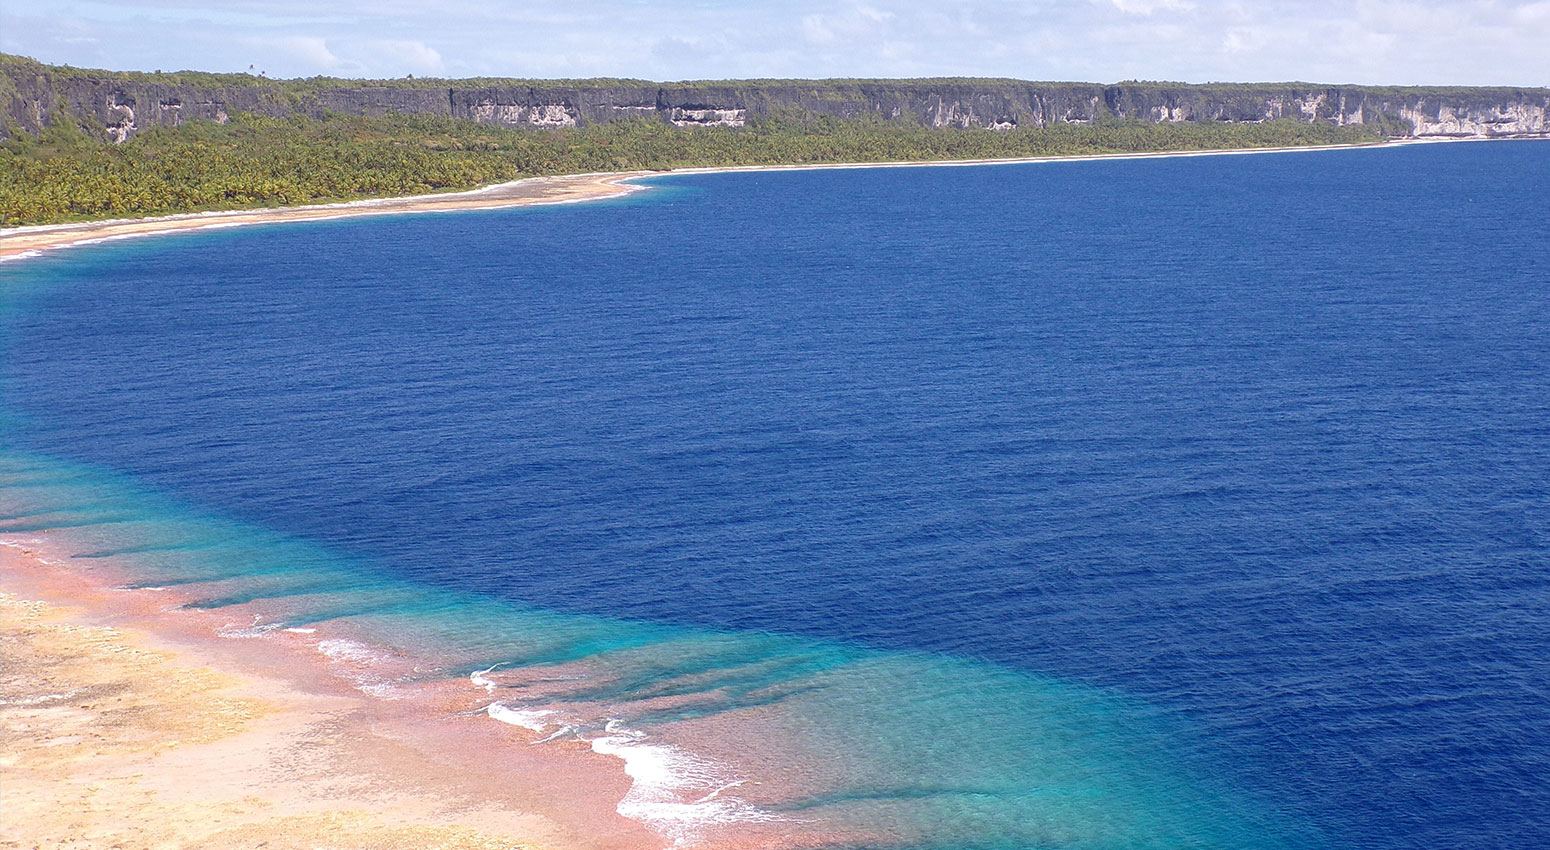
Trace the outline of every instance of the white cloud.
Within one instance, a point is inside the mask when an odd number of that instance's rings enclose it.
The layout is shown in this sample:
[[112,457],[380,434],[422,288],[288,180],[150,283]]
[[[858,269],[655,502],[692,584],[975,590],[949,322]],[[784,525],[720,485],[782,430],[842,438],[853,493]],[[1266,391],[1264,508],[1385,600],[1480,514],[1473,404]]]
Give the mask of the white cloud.
[[837,34],[828,24],[825,15],[813,14],[802,17],[802,29],[807,40],[815,44],[831,44],[837,39]]
[[263,37],[249,40],[256,46],[264,47],[325,70],[338,68],[343,64],[342,60],[329,49],[326,38],[314,36],[286,36],[282,37]]
[[1513,16],[1516,21],[1527,24],[1550,24],[1550,2],[1535,2],[1516,7],[1513,12]]
[[1186,0],[1107,0],[1110,4],[1121,12],[1130,15],[1138,15],[1149,16],[1159,11],[1180,12],[1189,11],[1195,8],[1195,4]]
[[824,14],[807,14],[801,19],[802,31],[807,40],[814,44],[827,45],[842,41],[848,42],[875,37],[886,32],[890,24],[896,17],[894,13],[863,5],[852,7],[842,11]]
[[1222,42],[1224,50],[1229,53],[1247,53],[1259,50],[1272,41],[1272,32],[1264,28],[1248,26],[1230,27],[1226,32]]
[[369,46],[376,53],[375,62],[392,66],[406,68],[415,73],[436,74],[444,72],[445,64],[439,52],[420,41],[408,40],[389,40],[372,41]]
[[409,73],[445,76],[623,76],[662,79],[768,76],[998,76],[1038,79],[1302,80],[1332,82],[1544,85],[1550,78],[1550,0],[953,0],[748,0],[738,3],[681,0],[530,0],[515,5],[476,0],[61,0],[0,0],[0,50],[86,67],[243,70],[251,63],[275,76],[338,75],[396,77]]

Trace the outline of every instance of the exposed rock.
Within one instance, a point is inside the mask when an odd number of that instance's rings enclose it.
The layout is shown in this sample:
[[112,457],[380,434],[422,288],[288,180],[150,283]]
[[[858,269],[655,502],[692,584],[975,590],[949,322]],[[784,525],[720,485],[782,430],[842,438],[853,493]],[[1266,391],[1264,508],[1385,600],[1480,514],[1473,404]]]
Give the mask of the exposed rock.
[[134,100],[120,92],[114,92],[106,99],[106,119],[104,123],[108,137],[116,143],[121,143],[133,133],[137,127],[133,108]]
[[1434,106],[1423,100],[1414,106],[1402,106],[1399,111],[1402,119],[1411,123],[1416,136],[1504,136],[1538,134],[1546,133],[1548,104],[1513,103],[1481,105],[1471,108],[1437,101]]
[[668,120],[676,126],[728,126],[737,127],[744,126],[746,122],[747,110],[742,108],[720,108],[708,107],[696,108],[674,107],[669,111]]
[[824,80],[657,84],[643,81],[378,81],[310,80],[300,84],[231,75],[137,74],[58,69],[16,57],[5,57],[0,72],[10,78],[8,101],[0,101],[9,123],[33,134],[65,114],[102,128],[107,138],[121,142],[147,126],[171,126],[197,119],[225,122],[235,113],[320,116],[330,112],[357,115],[432,114],[521,128],[564,128],[648,117],[682,127],[738,127],[768,116],[825,116],[842,119],[870,118],[936,128],[1007,130],[1121,118],[1162,123],[1193,122],[1251,123],[1282,119],[1342,125],[1379,124],[1392,133],[1426,137],[1550,135],[1550,89],[1321,87],[1292,84],[1210,85],[1131,83],[1110,86],[994,80]]

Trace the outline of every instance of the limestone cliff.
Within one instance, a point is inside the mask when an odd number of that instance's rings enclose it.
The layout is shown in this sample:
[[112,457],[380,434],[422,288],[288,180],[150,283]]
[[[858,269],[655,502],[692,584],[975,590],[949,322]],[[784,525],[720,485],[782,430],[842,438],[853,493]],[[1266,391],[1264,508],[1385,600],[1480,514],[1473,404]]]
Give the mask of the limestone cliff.
[[1256,122],[1281,119],[1338,124],[1376,124],[1394,136],[1435,137],[1550,135],[1550,89],[1323,86],[1297,83],[1228,85],[1043,83],[988,79],[898,80],[767,80],[673,83],[626,80],[525,81],[517,80],[272,80],[244,75],[123,73],[55,67],[14,56],[0,56],[0,102],[8,132],[35,132],[62,118],[81,121],[119,142],[142,129],[200,119],[223,122],[239,111],[280,117],[292,114],[430,114],[524,128],[562,128],[644,117],[681,126],[740,126],[767,116],[864,118],[913,123],[926,127],[1003,130],[1119,118],[1155,122]]

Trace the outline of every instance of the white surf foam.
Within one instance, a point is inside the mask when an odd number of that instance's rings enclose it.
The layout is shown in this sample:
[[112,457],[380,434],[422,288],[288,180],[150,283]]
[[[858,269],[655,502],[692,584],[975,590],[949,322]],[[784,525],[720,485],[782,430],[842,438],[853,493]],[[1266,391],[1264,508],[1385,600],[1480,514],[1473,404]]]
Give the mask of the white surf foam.
[[19,550],[25,554],[32,554],[36,561],[45,565],[56,566],[63,565],[64,561],[48,558],[38,553],[37,548],[45,544],[41,541],[36,539],[11,539],[0,539],[0,546]]
[[377,660],[380,656],[369,647],[359,642],[347,639],[334,638],[318,641],[317,650],[332,660],[364,664]]
[[501,722],[527,729],[534,732],[543,732],[548,728],[549,724],[545,718],[554,716],[558,713],[550,710],[528,709],[515,709],[496,702],[488,705],[486,709],[487,716]]
[[562,725],[556,731],[541,739],[533,742],[536,745],[549,743],[558,739],[576,734],[577,728],[571,725]]
[[495,664],[483,670],[477,671],[470,674],[470,681],[475,685],[484,689],[486,693],[493,694],[499,684],[487,676],[501,665]]
[[745,780],[731,777],[725,768],[672,745],[650,742],[644,733],[626,728],[617,721],[610,721],[604,730],[609,734],[590,740],[594,752],[619,758],[632,782],[631,788],[616,807],[620,815],[643,822],[672,843],[673,848],[696,845],[706,827],[728,824],[777,821],[782,817],[741,800],[721,796],[726,792],[743,784]]
[[397,681],[380,673],[374,667],[384,659],[383,654],[368,645],[357,641],[339,638],[319,640],[315,649],[335,663],[335,667],[351,680],[356,689],[371,696],[383,699],[397,699],[401,696]]
[[[672,745],[651,741],[646,733],[629,728],[620,719],[610,719],[603,725],[602,734],[590,738],[581,731],[588,725],[551,709],[516,707],[492,701],[484,712],[495,720],[547,736],[532,742],[536,745],[563,739],[577,739],[587,743],[595,753],[621,759],[632,786],[615,808],[620,815],[641,822],[668,841],[671,848],[684,848],[698,843],[707,828],[727,824],[776,821],[784,818],[724,794],[746,783],[724,767]],[[485,670],[470,677],[482,688]]]
[[260,615],[254,615],[252,623],[247,626],[241,627],[229,623],[217,630],[217,635],[224,638],[231,638],[242,639],[262,637],[273,631],[281,628],[282,623],[262,623]]

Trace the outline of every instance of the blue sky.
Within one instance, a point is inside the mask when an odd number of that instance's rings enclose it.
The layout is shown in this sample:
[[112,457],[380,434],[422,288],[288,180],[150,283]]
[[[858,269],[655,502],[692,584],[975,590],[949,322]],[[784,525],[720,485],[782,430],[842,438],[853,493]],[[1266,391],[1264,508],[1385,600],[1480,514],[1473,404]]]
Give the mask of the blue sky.
[[1033,0],[734,2],[730,0],[538,0],[510,3],[493,0],[0,0],[0,50],[78,66],[138,69],[264,70],[271,76],[620,76],[666,79],[735,77],[912,76],[969,75],[1108,82],[1126,79],[1201,81],[1298,80],[1365,83],[1550,85],[1550,0]]

